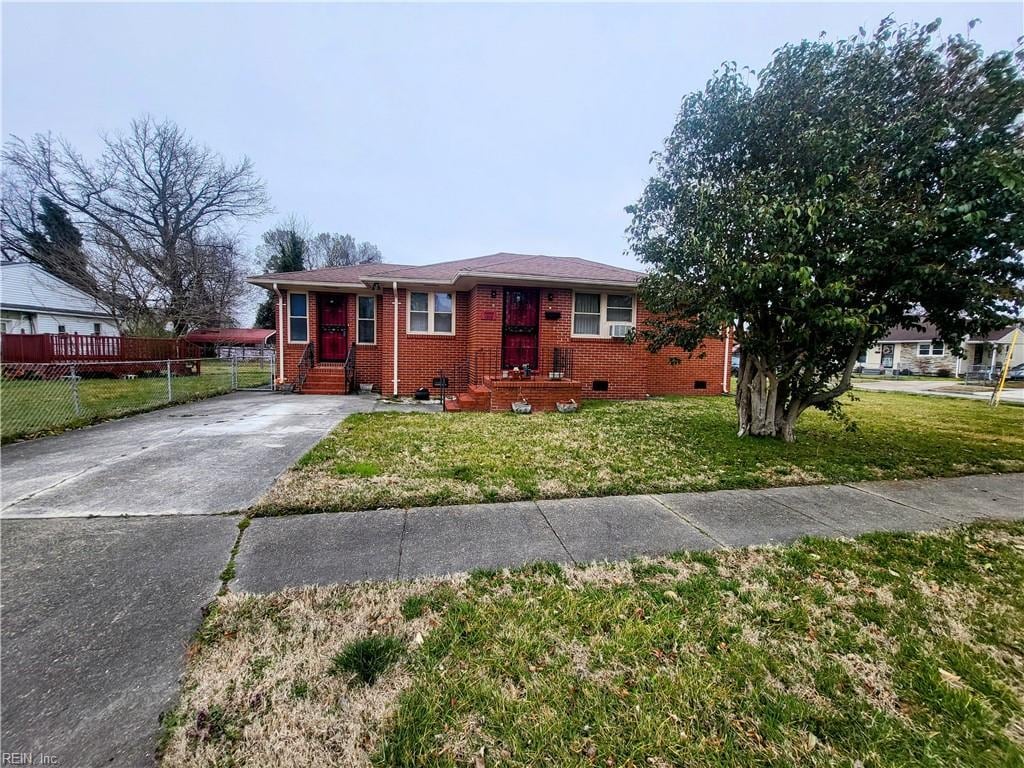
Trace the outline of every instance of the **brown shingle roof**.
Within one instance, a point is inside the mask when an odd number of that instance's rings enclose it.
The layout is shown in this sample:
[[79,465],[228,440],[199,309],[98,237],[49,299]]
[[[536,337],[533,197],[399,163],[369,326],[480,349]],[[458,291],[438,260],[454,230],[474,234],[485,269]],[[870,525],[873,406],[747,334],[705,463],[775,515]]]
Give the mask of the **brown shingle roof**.
[[441,280],[452,282],[461,274],[480,275],[507,275],[524,277],[606,282],[636,282],[643,274],[639,272],[575,257],[558,257],[539,255],[498,253],[485,256],[414,267],[408,267],[389,272],[387,277],[410,280],[417,279]]
[[932,341],[939,338],[939,333],[937,328],[931,323],[925,322],[921,324],[924,330],[912,328],[913,329],[905,329],[897,326],[890,329],[888,333],[879,343],[914,342],[919,342]]
[[[904,329],[897,326],[890,329],[888,333],[879,343],[918,342],[932,341],[941,338],[938,329],[933,324],[926,322],[921,323],[923,330],[913,329]],[[1006,336],[1012,332],[1015,326],[1008,326],[979,336],[971,336],[967,341],[996,341]]]
[[417,280],[450,284],[464,276],[504,276],[590,283],[608,283],[635,284],[644,274],[640,272],[575,257],[558,257],[539,255],[497,253],[485,256],[417,266],[407,266],[388,264],[373,264],[262,275],[249,279],[262,282],[277,280],[314,283],[353,284],[379,279],[413,282]]
[[346,284],[360,284],[362,276],[370,274],[386,274],[389,270],[406,269],[404,265],[380,264],[360,264],[355,265],[299,271],[261,274],[248,279],[252,281],[263,281],[268,282],[276,280],[299,281],[313,283]]

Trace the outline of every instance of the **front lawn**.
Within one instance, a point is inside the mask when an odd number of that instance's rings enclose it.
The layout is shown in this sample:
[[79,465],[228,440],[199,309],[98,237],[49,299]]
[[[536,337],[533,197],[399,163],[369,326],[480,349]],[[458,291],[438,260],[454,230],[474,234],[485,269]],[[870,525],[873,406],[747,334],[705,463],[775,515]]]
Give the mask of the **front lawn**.
[[363,509],[566,497],[706,490],[1024,470],[1024,410],[1008,406],[992,409],[984,402],[860,391],[846,409],[858,428],[851,432],[819,410],[806,413],[798,425],[798,443],[736,438],[733,400],[725,397],[696,397],[635,402],[586,402],[577,414],[366,414],[350,416],[287,473],[256,508],[256,514]]
[[1024,754],[1024,523],[979,525],[935,534],[871,534],[855,541],[805,540],[792,547],[695,553],[629,563],[563,569],[550,565],[429,581],[291,590],[266,596],[228,594],[215,601],[192,649],[180,703],[165,719],[163,768],[239,765],[454,766],[615,766],[635,768],[678,766],[1020,766]]

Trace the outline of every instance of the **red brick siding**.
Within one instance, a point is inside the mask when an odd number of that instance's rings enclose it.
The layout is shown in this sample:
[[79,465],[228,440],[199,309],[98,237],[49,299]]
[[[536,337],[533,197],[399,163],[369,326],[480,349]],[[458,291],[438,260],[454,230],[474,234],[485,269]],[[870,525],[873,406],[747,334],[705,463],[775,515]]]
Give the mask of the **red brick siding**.
[[[375,295],[376,307],[376,343],[371,345],[356,344],[355,357],[356,382],[363,384],[373,384],[375,391],[381,391],[381,364],[383,345],[381,322],[381,317],[384,307],[383,296]],[[365,293],[350,295],[347,308],[347,315],[349,344],[357,342],[358,336],[358,295],[371,295],[370,290]]]
[[[585,339],[572,337],[573,290],[564,288],[540,288],[539,355],[542,372],[550,368],[555,347],[574,349],[573,377],[582,383],[581,397],[626,399],[669,394],[719,394],[723,392],[723,370],[730,353],[722,339],[707,339],[703,358],[672,347],[651,355],[640,342],[631,345],[611,338]],[[406,289],[399,289],[399,394],[410,394],[420,387],[429,386],[440,369],[452,372],[472,358],[477,350],[492,350],[500,361],[503,287],[479,284],[472,291],[456,293],[455,336],[406,334]],[[389,286],[377,298],[377,344],[356,347],[357,378],[363,383],[372,383],[381,393],[392,393],[393,317],[392,291]],[[304,344],[288,344],[287,293],[279,320],[279,349],[283,349],[286,380],[293,380]],[[355,292],[348,295],[349,342],[355,341],[357,332]],[[310,338],[316,340],[317,294],[309,291]],[[609,383],[608,392],[592,390],[594,380],[605,380]],[[650,316],[644,308],[638,306],[636,319],[639,326]],[[546,320],[543,314],[549,310],[562,313],[558,320]],[[693,384],[704,380],[706,388],[697,390]],[[672,356],[682,359],[678,365],[669,364]]]
[[[468,358],[467,345],[470,334],[471,320],[469,292],[458,292],[455,296],[455,335],[408,334],[406,330],[408,291],[399,288],[399,394],[410,394],[420,387],[430,387],[432,380],[440,370],[453,371],[456,366],[463,365]],[[394,314],[389,295],[386,303],[388,312]],[[385,367],[390,377],[391,357]],[[390,357],[392,341],[389,337],[388,350]]]
[[492,389],[490,408],[491,412],[501,412],[510,411],[513,402],[525,399],[531,404],[533,412],[554,411],[556,401],[580,400],[580,389],[578,384],[561,381],[535,380],[522,382],[499,380],[487,385]]
[[[284,366],[284,377],[286,381],[293,381],[296,375],[299,361],[305,348],[306,342],[289,343],[289,321],[288,317],[289,293],[282,290],[283,298],[280,309],[279,327],[283,330],[279,334],[279,353],[283,354]],[[317,297],[315,292],[306,292],[308,297],[307,305],[309,333],[308,340],[316,340]],[[305,291],[295,291],[301,294]]]

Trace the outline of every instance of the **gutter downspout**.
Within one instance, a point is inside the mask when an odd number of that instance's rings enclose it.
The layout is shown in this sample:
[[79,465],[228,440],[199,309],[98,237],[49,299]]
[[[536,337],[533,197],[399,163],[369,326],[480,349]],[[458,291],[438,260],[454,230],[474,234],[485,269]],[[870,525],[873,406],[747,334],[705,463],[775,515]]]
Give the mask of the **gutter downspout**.
[[398,324],[399,322],[399,314],[397,290],[397,281],[393,281],[392,285],[393,295],[393,396],[398,396],[399,378],[398,372],[399,356],[398,350],[399,338]]
[[279,322],[283,319],[283,296],[278,287],[277,282],[273,282],[273,289],[278,298],[278,304],[277,313],[278,325],[283,326],[278,328],[277,336],[278,340],[277,346],[279,347],[278,353],[279,371],[279,379],[284,380],[284,337],[285,329],[283,328],[284,323]]
[[731,333],[731,324],[726,330],[724,350],[723,367],[722,394],[727,394],[729,391],[729,380],[731,356],[731,345],[730,341]]

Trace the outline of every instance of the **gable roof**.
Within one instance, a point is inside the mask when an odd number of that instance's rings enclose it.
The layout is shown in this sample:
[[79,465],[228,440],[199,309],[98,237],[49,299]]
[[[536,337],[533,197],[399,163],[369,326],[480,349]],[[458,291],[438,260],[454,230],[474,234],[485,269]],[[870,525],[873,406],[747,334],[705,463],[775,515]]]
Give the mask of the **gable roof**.
[[0,265],[0,308],[30,312],[50,312],[65,315],[114,320],[113,315],[85,292],[44,269],[36,263],[25,261],[18,262],[2,261]]
[[635,286],[644,273],[637,271],[603,264],[582,258],[508,253],[496,253],[485,256],[417,266],[383,264],[370,264],[286,273],[273,273],[250,278],[251,283],[266,285],[275,282],[322,284],[352,286],[376,282],[427,283],[450,285],[482,279],[518,279],[539,282],[564,282],[582,284],[606,284],[616,286]]
[[[897,326],[890,329],[887,335],[876,343],[896,343],[929,342],[940,339],[940,332],[934,324],[925,321],[921,323],[922,329],[905,329]],[[1017,326],[1008,326],[1003,328],[994,330],[977,336],[970,336],[965,343],[992,342],[1005,341]]]

